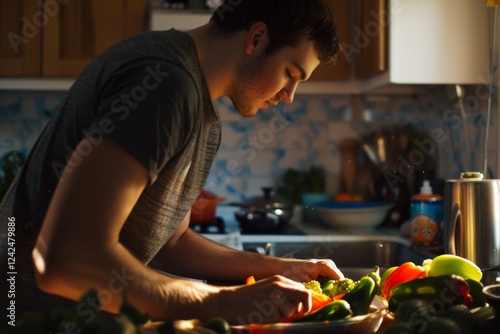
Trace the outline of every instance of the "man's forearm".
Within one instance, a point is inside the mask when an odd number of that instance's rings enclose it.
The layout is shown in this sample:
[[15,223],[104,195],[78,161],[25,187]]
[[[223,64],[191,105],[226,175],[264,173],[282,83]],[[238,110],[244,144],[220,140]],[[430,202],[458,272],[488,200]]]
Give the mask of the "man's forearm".
[[[117,313],[122,302],[122,293],[125,292],[129,301],[143,312],[147,313],[155,320],[183,318],[207,312],[201,309],[202,299],[217,292],[217,288],[202,283],[189,280],[184,280],[160,274],[147,268],[128,252],[121,244],[118,244],[104,253],[90,251],[77,259],[67,260],[59,259],[58,268],[46,273],[38,273],[38,280],[41,288],[48,292],[78,301],[84,293],[91,289],[97,290],[102,308],[107,311]],[[42,254],[35,252],[35,260]]]
[[247,277],[251,275],[262,278],[276,274],[280,274],[281,262],[286,261],[285,259],[277,259],[251,252],[244,252],[227,247],[216,243],[188,229],[177,241],[174,246],[167,244],[158,254],[154,261],[155,268],[174,274],[193,278],[222,281],[240,282],[243,283]]

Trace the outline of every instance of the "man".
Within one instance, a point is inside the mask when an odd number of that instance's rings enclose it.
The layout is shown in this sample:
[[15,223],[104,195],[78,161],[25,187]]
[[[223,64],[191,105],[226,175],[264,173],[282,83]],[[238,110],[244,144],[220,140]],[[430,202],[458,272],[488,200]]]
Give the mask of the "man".
[[[291,103],[298,84],[307,79],[320,63],[333,61],[339,52],[336,32],[328,10],[321,0],[246,0],[226,2],[216,11],[208,24],[188,32],[149,32],[132,37],[114,46],[96,58],[80,75],[34,147],[22,171],[11,187],[0,208],[2,227],[2,266],[7,267],[7,227],[14,227],[16,239],[16,315],[62,305],[71,300],[78,300],[89,288],[97,289],[104,310],[117,312],[124,291],[130,302],[156,320],[191,318],[206,320],[218,315],[235,324],[260,311],[259,321],[272,322],[311,309],[311,295],[300,283],[321,276],[334,279],[343,276],[331,260],[307,260],[281,259],[233,250],[213,243],[188,228],[191,206],[204,185],[220,141],[220,122],[212,102],[222,96],[229,96],[240,114],[249,117],[281,101]],[[180,277],[241,282],[251,274],[257,279],[257,284],[220,287]]]

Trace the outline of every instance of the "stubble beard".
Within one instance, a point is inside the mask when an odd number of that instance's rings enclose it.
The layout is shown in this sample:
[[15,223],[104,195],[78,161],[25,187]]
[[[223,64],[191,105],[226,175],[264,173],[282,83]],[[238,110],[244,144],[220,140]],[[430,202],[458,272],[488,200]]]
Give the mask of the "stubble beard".
[[245,65],[240,64],[236,70],[236,73],[228,95],[238,113],[245,117],[252,117],[256,115],[260,107],[259,103],[258,90],[256,88],[265,83],[258,82],[262,79],[262,69],[261,65],[263,61],[261,57],[258,58]]

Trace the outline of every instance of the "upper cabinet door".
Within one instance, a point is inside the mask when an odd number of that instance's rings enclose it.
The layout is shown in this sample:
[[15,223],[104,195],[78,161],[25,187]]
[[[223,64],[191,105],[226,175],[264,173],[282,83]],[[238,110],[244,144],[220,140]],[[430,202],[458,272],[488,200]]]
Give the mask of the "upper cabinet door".
[[389,0],[389,10],[390,31],[389,38],[390,82],[400,84],[483,84],[488,81],[491,61],[491,31],[492,8],[486,6],[486,1],[480,0]]
[[43,12],[38,0],[0,1],[0,76],[39,76],[41,73],[41,59],[40,55],[43,18]]
[[43,43],[43,66],[42,74],[46,77],[76,77],[89,62],[107,48],[125,38],[134,34],[147,30],[147,0],[72,0],[60,6],[55,16],[49,20],[44,28]]
[[[349,16],[350,18],[349,0],[324,0],[328,5],[335,20],[338,34],[341,45],[346,45],[350,43],[350,37],[349,29],[350,31]],[[348,81],[350,72],[349,65],[344,51],[334,66],[328,67],[318,66],[312,74],[309,81]]]
[[356,55],[356,77],[359,79],[365,79],[388,70],[388,26],[387,17],[388,13],[387,6],[387,0],[358,0],[356,3],[356,24],[354,30],[353,41],[353,45]]

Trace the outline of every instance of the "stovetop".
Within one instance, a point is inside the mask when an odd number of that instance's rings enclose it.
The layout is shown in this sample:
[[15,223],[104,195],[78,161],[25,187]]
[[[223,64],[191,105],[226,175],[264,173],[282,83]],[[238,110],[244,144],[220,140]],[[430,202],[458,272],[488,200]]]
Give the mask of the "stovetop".
[[217,216],[213,222],[195,223],[191,223],[190,226],[192,229],[202,234],[228,234],[238,232],[243,235],[305,235],[305,233],[300,229],[290,224],[281,229],[277,230],[245,230],[241,229],[238,222],[234,219],[227,219]]

